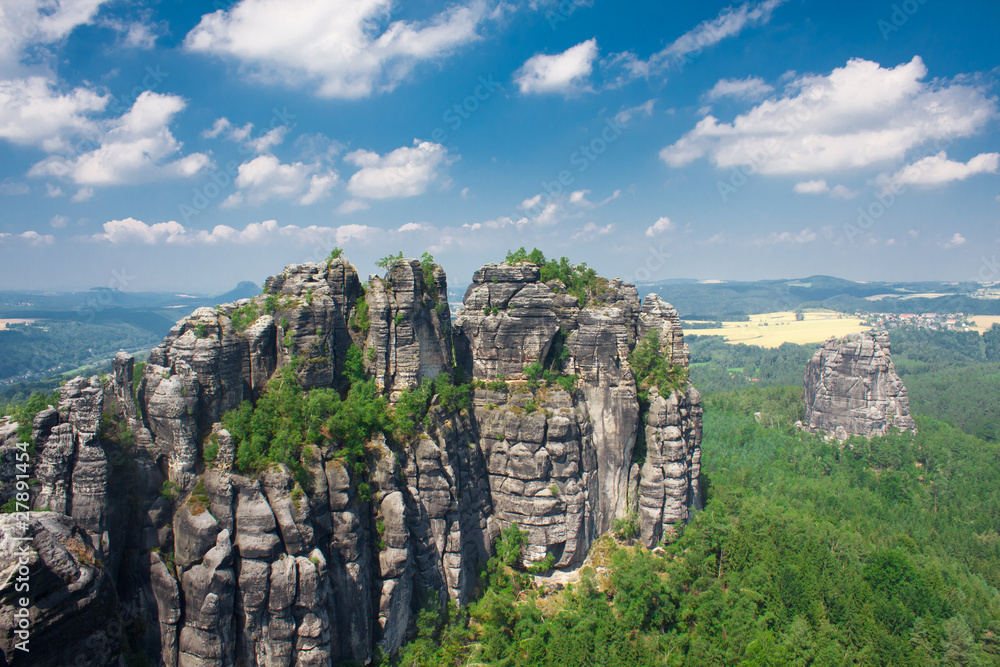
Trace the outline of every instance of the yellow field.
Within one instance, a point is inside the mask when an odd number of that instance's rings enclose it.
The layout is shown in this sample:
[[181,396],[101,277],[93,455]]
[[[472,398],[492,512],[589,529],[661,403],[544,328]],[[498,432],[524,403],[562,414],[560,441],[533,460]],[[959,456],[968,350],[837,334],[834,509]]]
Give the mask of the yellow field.
[[967,317],[975,330],[982,333],[989,329],[994,323],[1000,323],[1000,316],[994,316],[975,315]]
[[777,347],[786,342],[801,344],[822,342],[831,337],[863,332],[872,328],[861,324],[861,319],[833,311],[820,309],[810,309],[804,312],[804,320],[796,321],[794,312],[788,311],[769,313],[750,316],[750,322],[725,322],[721,328],[705,329],[684,329],[684,335],[715,335],[724,336],[727,343],[743,343],[771,348]]
[[32,323],[36,321],[33,319],[0,319],[0,330],[6,329],[9,324],[19,324]]

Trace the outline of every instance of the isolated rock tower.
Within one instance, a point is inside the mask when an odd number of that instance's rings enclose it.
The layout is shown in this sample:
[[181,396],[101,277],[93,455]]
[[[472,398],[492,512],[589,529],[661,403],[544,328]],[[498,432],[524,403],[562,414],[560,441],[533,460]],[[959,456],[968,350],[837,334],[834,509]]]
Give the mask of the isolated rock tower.
[[884,435],[892,429],[916,432],[916,426],[910,414],[906,389],[896,372],[890,354],[889,334],[882,332],[868,332],[827,340],[808,362],[804,382],[806,411],[804,429],[814,433],[822,431],[842,441],[852,436],[872,437]]

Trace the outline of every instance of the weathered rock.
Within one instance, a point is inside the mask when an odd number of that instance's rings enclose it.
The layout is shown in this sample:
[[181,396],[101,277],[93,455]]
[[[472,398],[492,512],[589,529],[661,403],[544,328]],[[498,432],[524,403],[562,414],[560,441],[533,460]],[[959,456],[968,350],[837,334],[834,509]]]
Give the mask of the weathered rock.
[[450,370],[452,358],[451,340],[449,335],[450,315],[447,300],[447,285],[444,271],[435,266],[433,275],[425,276],[420,262],[414,259],[398,261],[390,269],[385,278],[373,277],[366,294],[370,327],[365,348],[374,352],[374,358],[368,361],[379,389],[393,397],[403,390],[417,386],[423,378],[434,379],[438,374]]
[[[58,406],[40,412],[31,427],[38,449],[32,472],[40,482],[34,505],[59,510],[60,532],[78,536],[91,554],[127,565],[94,609],[93,618],[145,620],[146,633],[129,641],[166,666],[321,665],[370,662],[377,649],[390,655],[403,646],[416,609],[431,600],[467,602],[501,528],[516,522],[529,533],[526,561],[553,557],[556,568],[577,564],[613,520],[638,510],[642,539],[649,545],[673,534],[700,503],[701,398],[689,384],[662,395],[650,388],[651,409],[644,423],[629,355],[638,340],[654,329],[671,363],[685,367],[687,355],[675,310],[652,297],[641,308],[634,286],[606,280],[583,306],[559,281],[540,283],[538,266],[488,265],[476,273],[452,335],[445,274],[438,266],[427,276],[418,260],[398,261],[383,278],[373,278],[364,297],[355,269],[339,258],[328,263],[293,265],[267,281],[263,296],[196,312],[181,321],[152,353],[133,396],[134,359],[118,355],[109,384],[77,379],[64,387]],[[256,398],[288,363],[304,387],[347,388],[342,368],[351,344],[362,345],[366,367],[389,400],[458,364],[477,384],[470,409],[437,395],[415,433],[390,447],[378,435],[365,444],[365,459],[356,461],[323,436],[304,446],[299,459],[238,475],[236,438],[219,423],[223,412]],[[15,479],[17,425],[0,419],[0,491]],[[101,413],[123,420],[135,434],[134,443],[100,442]],[[121,651],[97,633],[94,664],[118,664]],[[641,467],[632,461],[638,435],[644,435],[649,454]],[[536,363],[562,377],[540,381],[524,367]],[[359,305],[368,309],[368,329],[357,316]]]
[[[119,664],[121,652],[121,628],[117,610],[117,598],[113,582],[102,566],[88,534],[76,526],[71,518],[50,512],[29,513],[24,526],[20,525],[21,517],[13,514],[0,515],[0,626],[0,661],[13,666],[61,667],[65,665],[80,664],[111,667]],[[27,595],[31,602],[24,628],[15,621],[15,614],[22,608],[17,602]],[[18,576],[30,583],[30,593],[17,592]],[[26,639],[29,653],[15,649],[15,644]],[[28,630],[22,638],[15,634],[15,628]]]
[[916,426],[910,414],[906,389],[896,372],[891,357],[888,334],[869,332],[826,341],[808,363],[805,376],[806,430],[813,432],[824,432],[842,441],[851,436],[870,437],[884,435],[891,430],[916,432]]

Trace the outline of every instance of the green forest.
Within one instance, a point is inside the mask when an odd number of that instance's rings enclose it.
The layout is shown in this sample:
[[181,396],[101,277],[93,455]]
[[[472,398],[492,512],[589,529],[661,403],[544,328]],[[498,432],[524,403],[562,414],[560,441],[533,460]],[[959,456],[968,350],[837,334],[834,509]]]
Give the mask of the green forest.
[[596,544],[578,582],[556,592],[530,585],[533,578],[520,567],[517,529],[505,532],[483,576],[477,599],[465,609],[423,610],[413,639],[391,663],[407,667],[455,665],[523,666],[810,665],[1000,665],[1000,381],[1000,364],[990,363],[988,336],[893,330],[894,357],[908,386],[919,433],[849,441],[843,446],[794,430],[793,423],[803,417],[802,380],[805,364],[817,347],[786,344],[774,350],[691,337],[692,379],[704,394],[703,484],[707,502],[675,543],[650,551],[607,535]]

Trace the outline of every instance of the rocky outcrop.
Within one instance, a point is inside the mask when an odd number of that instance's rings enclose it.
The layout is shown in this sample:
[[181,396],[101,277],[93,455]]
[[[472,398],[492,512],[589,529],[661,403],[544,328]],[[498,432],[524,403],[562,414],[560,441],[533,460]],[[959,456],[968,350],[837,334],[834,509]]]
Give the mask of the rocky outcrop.
[[379,389],[394,398],[403,390],[414,387],[425,378],[433,379],[439,374],[450,370],[452,365],[452,347],[449,332],[451,318],[447,300],[447,286],[444,271],[434,264],[431,275],[424,275],[424,267],[416,260],[394,262],[384,278],[372,276],[366,297],[370,327],[365,347],[370,353],[369,366]]
[[842,441],[852,436],[871,437],[884,435],[892,430],[900,432],[917,430],[910,413],[906,389],[896,372],[891,358],[888,333],[869,332],[826,341],[808,362],[804,380],[806,412],[803,428],[814,433],[823,432]]
[[[701,504],[697,478],[700,461],[700,398],[693,389],[676,402],[675,428],[681,427],[679,452],[653,452],[659,458],[640,469],[632,460],[639,431],[665,427],[667,422],[643,426],[635,377],[627,359],[638,338],[656,330],[664,354],[675,364],[687,367],[687,355],[676,311],[653,296],[641,309],[635,287],[618,281],[601,282],[584,305],[557,280],[541,284],[538,266],[487,265],[475,273],[455,325],[456,357],[477,382],[475,404],[496,518],[503,527],[515,523],[530,533],[526,560],[541,561],[550,555],[558,567],[581,561],[596,537],[609,529],[615,519],[626,519],[641,501],[645,510],[638,515],[647,544],[658,542],[667,526],[681,525],[688,517],[688,510]],[[683,467],[682,474],[664,476],[661,459]],[[537,374],[543,368],[564,379],[537,382]]]
[[[491,264],[477,271],[456,324],[451,324],[444,271],[430,263],[403,259],[363,288],[352,265],[340,258],[326,263],[293,265],[267,280],[261,297],[197,310],[174,327],[136,379],[133,358],[119,354],[108,379],[76,379],[63,388],[57,405],[39,412],[33,423],[33,507],[55,512],[32,514],[32,534],[49,577],[55,601],[39,617],[40,627],[66,627],[66,646],[52,646],[51,664],[61,664],[64,649],[93,657],[93,664],[116,664],[128,654],[144,653],[166,667],[369,663],[378,651],[391,656],[402,646],[422,605],[468,602],[501,528],[516,522],[530,534],[525,559],[533,563],[551,556],[554,567],[574,566],[615,519],[634,517],[646,545],[670,538],[700,503],[701,397],[681,376],[673,389],[638,386],[628,355],[653,330],[670,364],[686,368],[687,356],[675,310],[653,297],[641,306],[634,286],[603,280],[583,305],[559,281],[541,282],[538,266]],[[250,471],[239,469],[239,439],[221,424],[223,413],[262,396],[273,378],[293,372],[303,387],[338,390],[346,398],[348,360],[353,373],[362,363],[378,394],[392,404],[441,374],[474,380],[471,403],[434,395],[405,437],[374,435],[357,455],[326,435],[302,447],[297,457]],[[3,493],[15,479],[18,424],[0,422]],[[87,620],[68,617],[70,605],[107,621],[105,633],[86,637]],[[638,443],[644,443],[645,460],[634,460]],[[68,556],[50,545],[73,544]]]

